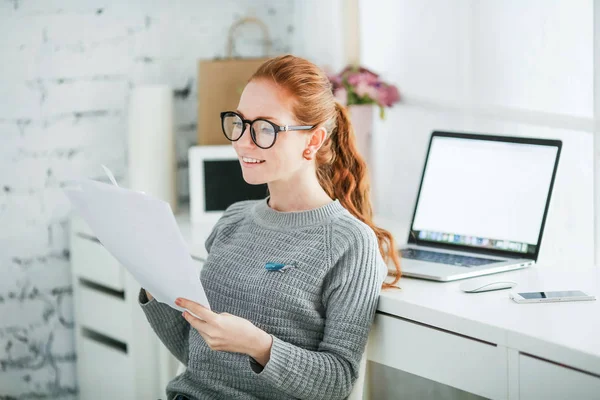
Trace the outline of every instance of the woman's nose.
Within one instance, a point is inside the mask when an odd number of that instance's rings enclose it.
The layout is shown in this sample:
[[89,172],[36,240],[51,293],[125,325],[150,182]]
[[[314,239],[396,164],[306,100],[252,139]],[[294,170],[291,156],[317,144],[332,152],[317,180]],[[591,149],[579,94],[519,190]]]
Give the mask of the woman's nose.
[[251,137],[250,125],[249,124],[245,124],[244,126],[244,130],[239,140],[234,143],[237,143],[239,147],[252,148],[256,146]]

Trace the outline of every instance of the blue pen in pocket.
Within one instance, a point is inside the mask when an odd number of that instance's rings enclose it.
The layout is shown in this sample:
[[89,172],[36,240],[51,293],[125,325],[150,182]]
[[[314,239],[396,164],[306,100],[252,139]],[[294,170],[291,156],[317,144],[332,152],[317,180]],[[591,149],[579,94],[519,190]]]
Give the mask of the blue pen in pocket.
[[273,271],[284,272],[288,269],[292,268],[294,266],[292,265],[288,265],[279,263],[267,262],[265,265],[265,269],[268,271]]

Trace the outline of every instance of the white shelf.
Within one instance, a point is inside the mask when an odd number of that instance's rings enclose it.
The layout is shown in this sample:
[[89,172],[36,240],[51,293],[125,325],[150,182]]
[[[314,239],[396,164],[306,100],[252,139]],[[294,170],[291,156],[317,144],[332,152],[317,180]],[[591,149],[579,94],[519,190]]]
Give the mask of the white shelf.
[[[151,328],[138,302],[139,284],[102,246],[82,219],[74,217],[71,222],[71,251],[72,275],[75,304],[75,326],[76,348],[78,356],[77,371],[81,400],[126,399],[164,399],[166,385],[176,374],[179,363],[161,343]],[[195,254],[205,258],[207,254],[196,250]],[[185,231],[186,237],[192,237],[192,231]]]

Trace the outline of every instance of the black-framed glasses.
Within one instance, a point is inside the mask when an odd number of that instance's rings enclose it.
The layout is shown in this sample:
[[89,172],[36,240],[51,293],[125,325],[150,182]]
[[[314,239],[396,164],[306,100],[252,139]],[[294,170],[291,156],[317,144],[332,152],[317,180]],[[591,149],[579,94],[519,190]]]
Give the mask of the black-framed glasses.
[[250,124],[250,133],[252,141],[259,147],[263,149],[268,149],[274,145],[279,132],[295,131],[302,130],[311,130],[315,126],[288,126],[290,125],[281,126],[265,119],[259,118],[252,121],[244,119],[241,115],[236,112],[231,111],[221,112],[221,123],[223,132],[227,139],[231,141],[236,141],[240,139],[244,133],[246,124]]

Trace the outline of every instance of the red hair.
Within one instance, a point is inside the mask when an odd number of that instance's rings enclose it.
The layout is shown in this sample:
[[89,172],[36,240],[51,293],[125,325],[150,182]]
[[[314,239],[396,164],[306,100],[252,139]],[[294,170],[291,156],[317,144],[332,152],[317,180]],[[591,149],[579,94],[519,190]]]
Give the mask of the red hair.
[[401,276],[400,261],[394,238],[389,232],[374,225],[372,206],[370,198],[370,184],[367,172],[367,165],[357,149],[354,131],[347,110],[335,100],[328,77],[322,70],[308,60],[290,55],[286,55],[269,59],[259,67],[250,80],[266,79],[281,87],[292,97],[292,111],[300,125],[322,126],[326,129],[328,137],[316,155],[317,177],[321,186],[331,198],[336,199],[354,216],[372,228],[377,237],[381,255],[388,265],[391,260],[396,268],[395,278],[392,282],[383,284],[383,288],[394,288]]

